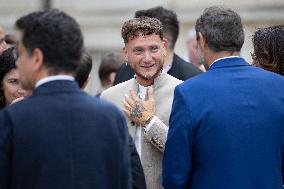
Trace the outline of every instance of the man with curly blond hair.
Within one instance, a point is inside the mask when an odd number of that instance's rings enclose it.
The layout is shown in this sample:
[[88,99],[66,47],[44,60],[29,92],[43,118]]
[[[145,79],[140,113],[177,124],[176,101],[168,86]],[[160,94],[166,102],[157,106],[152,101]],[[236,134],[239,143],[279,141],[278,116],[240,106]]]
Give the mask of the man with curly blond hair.
[[123,49],[124,54],[124,58],[135,72],[134,78],[110,88],[102,93],[102,98],[111,101],[124,111],[127,121],[129,132],[134,139],[135,145],[140,156],[144,170],[146,179],[146,184],[148,189],[158,189],[162,188],[161,182],[162,160],[165,143],[167,136],[170,112],[172,104],[174,89],[181,81],[167,74],[163,69],[164,59],[166,55],[165,42],[163,38],[162,25],[158,18],[140,17],[126,21],[123,25],[122,30],[122,35],[125,45]]

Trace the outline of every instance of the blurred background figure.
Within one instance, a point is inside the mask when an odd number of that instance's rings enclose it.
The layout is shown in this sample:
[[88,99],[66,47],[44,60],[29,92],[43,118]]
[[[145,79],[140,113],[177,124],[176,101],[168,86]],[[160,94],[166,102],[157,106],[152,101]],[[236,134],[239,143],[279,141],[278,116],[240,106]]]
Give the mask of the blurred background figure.
[[86,86],[89,80],[89,75],[91,71],[92,67],[92,57],[88,51],[86,50],[84,50],[82,57],[82,59],[80,63],[80,67],[79,65],[77,71],[75,78],[78,84],[81,89],[85,89]]
[[5,40],[5,33],[4,29],[0,26],[0,54],[8,48],[6,43]]
[[5,33],[4,29],[0,26],[0,39],[3,39],[5,35]]
[[284,75],[284,25],[277,25],[279,26],[274,26],[263,28],[258,29],[254,34],[252,40],[254,49],[254,53],[252,53],[253,65],[257,66],[270,71],[277,73],[281,75]]
[[204,66],[200,51],[198,47],[197,41],[196,38],[196,32],[194,28],[192,28],[188,31],[188,35],[186,43],[187,51],[187,57],[190,63],[191,63],[198,68],[203,71],[207,71],[206,70]]
[[11,47],[3,52],[0,56],[0,79],[1,83],[0,96],[0,109],[1,109],[7,105],[11,104],[14,100],[27,95],[27,92],[23,89],[21,88],[19,80],[19,73],[16,67],[16,62],[18,55],[17,49],[15,47]]
[[6,34],[4,37],[4,39],[7,45],[7,48],[14,46],[16,46],[18,42],[17,37],[14,35],[10,34]]
[[105,54],[102,58],[102,60],[98,71],[102,89],[101,92],[96,96],[99,96],[102,91],[112,86],[116,76],[116,74],[119,69],[123,63],[124,61],[122,54],[117,52],[112,52]]

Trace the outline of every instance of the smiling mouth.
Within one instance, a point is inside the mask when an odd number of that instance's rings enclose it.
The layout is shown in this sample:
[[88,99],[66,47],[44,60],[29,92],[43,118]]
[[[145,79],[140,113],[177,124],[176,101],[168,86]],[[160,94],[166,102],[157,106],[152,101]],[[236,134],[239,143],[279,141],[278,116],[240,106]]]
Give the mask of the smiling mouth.
[[148,69],[154,67],[155,64],[150,64],[152,65],[145,65],[142,66],[140,67]]

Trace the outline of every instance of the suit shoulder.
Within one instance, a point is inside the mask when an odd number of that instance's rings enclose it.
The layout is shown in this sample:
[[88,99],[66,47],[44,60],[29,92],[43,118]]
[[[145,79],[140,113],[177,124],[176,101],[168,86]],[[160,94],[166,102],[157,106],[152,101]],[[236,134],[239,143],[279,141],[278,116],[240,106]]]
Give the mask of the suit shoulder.
[[168,74],[167,73],[166,81],[167,85],[174,85],[175,86],[181,84],[183,81],[176,78]]
[[178,56],[176,54],[175,62],[177,63],[184,73],[191,73],[191,75],[197,75],[201,73],[202,73],[202,71],[191,63],[184,60]]

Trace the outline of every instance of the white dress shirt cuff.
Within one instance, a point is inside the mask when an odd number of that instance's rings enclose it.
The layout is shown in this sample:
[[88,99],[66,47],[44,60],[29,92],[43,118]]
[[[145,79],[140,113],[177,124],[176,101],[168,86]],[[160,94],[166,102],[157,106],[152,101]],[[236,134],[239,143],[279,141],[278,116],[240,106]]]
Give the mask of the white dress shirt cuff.
[[146,133],[147,133],[153,125],[157,118],[155,115],[151,120],[149,124],[144,127],[145,134]]

